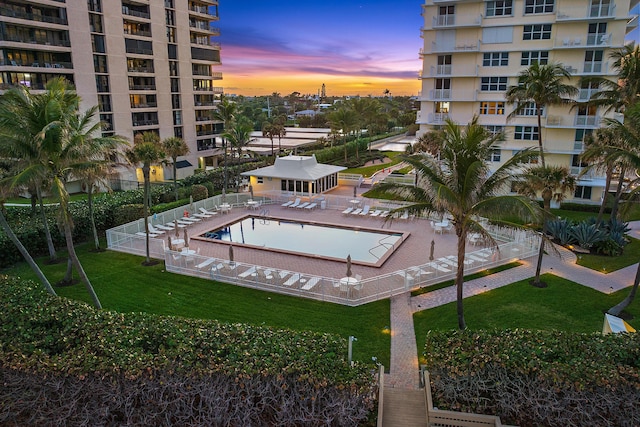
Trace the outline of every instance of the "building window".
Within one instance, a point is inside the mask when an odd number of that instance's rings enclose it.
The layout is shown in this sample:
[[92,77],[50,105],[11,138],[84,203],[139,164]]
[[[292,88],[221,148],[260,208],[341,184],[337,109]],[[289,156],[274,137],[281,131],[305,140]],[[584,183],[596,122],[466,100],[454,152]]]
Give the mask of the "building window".
[[263,184],[264,180],[264,177],[256,177],[256,183],[259,184]]
[[574,141],[579,142],[583,142],[592,134],[593,130],[594,129],[577,129],[576,128],[575,133]]
[[483,66],[508,66],[508,62],[509,54],[508,52],[491,52],[483,54]]
[[512,0],[497,0],[495,1],[488,1],[486,4],[486,11],[485,16],[489,17],[496,16],[512,16]]
[[[537,116],[537,111],[535,103],[531,102],[526,104],[522,110],[518,113],[518,115],[523,116]],[[541,116],[545,116],[545,111],[544,106],[541,111]]]
[[484,128],[493,136],[500,134],[504,132],[504,126],[500,125],[483,125]]
[[525,0],[525,7],[524,11],[525,15],[530,14],[553,13],[555,0]]
[[548,40],[551,38],[551,34],[552,24],[535,24],[533,25],[525,25],[523,32],[523,40]]
[[487,115],[504,115],[504,102],[481,102],[480,107],[480,114]]
[[581,155],[577,154],[573,154],[575,155],[572,155],[572,167],[582,168],[583,167],[587,167],[588,165],[588,163],[587,162],[582,160]]
[[584,73],[600,73],[602,70],[602,65],[604,50],[585,50]]
[[589,200],[591,199],[591,195],[592,187],[584,186],[576,186],[575,192],[574,193],[574,197],[578,199],[584,199]]
[[513,43],[513,26],[497,27],[486,27],[482,29],[482,44],[492,44]]
[[501,150],[499,149],[492,149],[488,154],[486,160],[492,162],[500,162],[501,158]]
[[514,139],[519,140],[537,140],[539,136],[539,131],[537,126],[515,126]]
[[176,127],[174,127],[174,136],[177,138],[183,138],[183,128],[180,126]]
[[540,65],[545,65],[548,63],[549,53],[548,51],[523,51],[521,55],[521,66],[529,66],[534,63],[538,63]]
[[505,91],[507,88],[507,77],[481,77],[481,91]]

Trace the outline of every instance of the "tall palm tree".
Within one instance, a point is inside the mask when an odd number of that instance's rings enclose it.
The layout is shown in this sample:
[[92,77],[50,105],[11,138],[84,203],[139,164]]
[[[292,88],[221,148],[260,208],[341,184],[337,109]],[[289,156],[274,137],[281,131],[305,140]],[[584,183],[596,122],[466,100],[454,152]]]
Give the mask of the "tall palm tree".
[[56,293],[49,281],[15,233],[9,224],[6,219],[4,201],[4,197],[0,202],[0,226],[9,239],[13,242],[16,247],[26,261],[29,266],[34,272],[36,276],[47,292],[56,297]]
[[190,151],[188,146],[182,138],[176,137],[170,137],[162,140],[162,145],[167,156],[171,158],[172,162],[173,181],[175,196],[175,200],[178,201],[179,199],[177,181],[177,157],[188,155]]
[[269,138],[271,142],[271,154],[275,156],[274,147],[274,139],[276,130],[274,124],[268,121],[264,121],[262,125],[262,136],[265,137]]
[[87,153],[87,162],[76,164],[73,176],[80,179],[88,194],[87,202],[94,240],[95,250],[101,251],[95,219],[93,198],[103,188],[111,191],[109,179],[117,174],[115,168],[118,163],[118,154],[123,148],[128,146],[129,142],[121,136],[99,137],[94,136],[102,130],[102,123],[96,121],[97,107],[93,107],[81,115],[76,116],[69,122],[67,131],[71,139],[76,141],[76,145],[82,145],[90,148]]
[[[551,201],[561,202],[565,197],[567,192],[573,192],[576,185],[576,181],[567,167],[551,165],[544,166],[540,165],[528,168],[517,179],[516,188],[519,193],[527,196],[533,198],[540,194],[543,202],[543,208],[547,216],[551,216]],[[545,287],[546,285],[540,279],[541,269],[544,252],[546,232],[545,225],[547,223],[543,221],[542,239],[540,245],[535,275],[532,284],[538,287]]]
[[414,167],[417,177],[417,185],[412,187],[395,184],[380,184],[380,190],[392,195],[399,196],[413,204],[401,209],[415,214],[447,212],[451,216],[457,238],[457,268],[456,275],[458,327],[462,330],[466,328],[463,306],[464,265],[467,234],[471,232],[480,233],[495,245],[497,244],[479,221],[479,217],[490,216],[494,222],[518,226],[507,221],[507,215],[517,215],[528,220],[541,218],[541,208],[524,196],[506,194],[505,189],[514,178],[523,163],[538,155],[534,150],[523,150],[516,154],[499,167],[495,172],[491,173],[486,159],[499,141],[500,135],[492,135],[480,125],[475,117],[466,127],[461,127],[448,119],[438,138],[442,143],[439,160],[429,155],[404,156],[402,159]]
[[[585,149],[580,156],[581,160],[585,161],[587,164],[581,173],[585,174],[592,170],[605,173],[605,184],[602,201],[596,221],[598,224],[602,221],[610,190],[614,172],[621,166],[618,156],[615,155],[622,147],[623,140],[620,134],[610,127],[596,129],[585,141]],[[619,185],[623,181],[619,179]]]
[[[223,93],[220,97],[220,102],[216,105],[216,109],[212,114],[212,118],[222,122],[225,130],[234,121],[237,113],[237,104],[231,102]],[[227,144],[224,138],[222,142],[224,151],[224,170],[223,174],[224,178],[223,185],[223,198],[225,194],[226,196],[228,181],[227,158]]]
[[246,121],[241,120],[233,123],[233,127],[227,130],[222,136],[228,141],[232,148],[232,150],[235,148],[237,152],[237,156],[241,157],[243,148],[248,145],[251,140],[251,136],[252,128],[251,124]]
[[518,85],[507,88],[506,97],[507,103],[515,105],[513,112],[509,114],[509,118],[519,115],[529,106],[533,104],[536,110],[538,129],[538,141],[541,165],[545,166],[542,137],[542,113],[546,107],[554,105],[568,105],[573,103],[572,97],[578,94],[578,88],[569,84],[565,84],[563,80],[570,80],[571,74],[561,64],[553,63],[541,65],[536,61],[518,74]]
[[147,266],[156,264],[150,260],[149,239],[149,229],[148,225],[149,209],[150,179],[150,170],[152,165],[157,164],[163,160],[166,156],[158,135],[151,132],[145,132],[142,134],[135,135],[133,147],[126,151],[126,156],[132,165],[142,164],[142,168],[144,183],[144,193],[143,209],[146,244],[146,258],[143,264]]
[[49,82],[44,93],[32,94],[27,87],[21,86],[10,89],[0,99],[0,132],[3,142],[0,146],[1,156],[14,160],[13,185],[34,188],[39,205],[49,254],[49,260],[52,264],[58,260],[46,215],[42,192],[52,184],[52,178],[48,173],[48,152],[60,145],[61,129],[62,123],[77,111],[80,99],[63,78],[56,78]]
[[329,114],[329,121],[331,129],[341,130],[343,137],[343,141],[345,157],[345,163],[348,159],[348,153],[346,139],[349,134],[357,128],[358,124],[358,120],[356,112],[350,109],[343,107],[341,107],[335,111],[334,111]]

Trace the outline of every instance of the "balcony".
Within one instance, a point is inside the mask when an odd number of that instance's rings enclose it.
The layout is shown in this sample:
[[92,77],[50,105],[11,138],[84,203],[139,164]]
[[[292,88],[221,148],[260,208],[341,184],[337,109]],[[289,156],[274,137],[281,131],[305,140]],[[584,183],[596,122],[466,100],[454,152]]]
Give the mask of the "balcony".
[[31,37],[29,36],[25,37],[21,37],[17,35],[0,34],[0,40],[3,41],[34,44],[61,47],[71,47],[70,41],[52,38]]
[[592,47],[593,46],[608,47],[611,43],[612,34],[610,33],[608,34],[588,34],[586,41],[586,46]]
[[145,19],[150,19],[150,15],[148,11],[138,10],[125,5],[123,5],[122,8],[122,14],[130,16]]
[[156,88],[155,84],[130,84],[129,86],[129,90],[144,91],[152,90],[156,90]]
[[459,52],[478,52],[481,44],[479,40],[462,40],[455,43],[456,44],[448,43],[440,43],[432,42],[432,48],[431,52],[424,52],[422,48],[419,54],[423,55],[429,53],[436,53]]
[[614,19],[616,15],[616,4],[595,4],[590,7],[584,8],[586,7],[565,8],[557,10],[556,19],[558,22],[569,21],[581,21],[593,19],[593,20]]
[[35,22],[39,22],[55,24],[60,25],[68,25],[67,19],[43,14],[38,14],[28,13],[20,10],[15,10],[11,8],[5,7],[0,7],[0,16],[2,16],[14,18],[27,20]]
[[157,119],[155,120],[136,120],[132,122],[132,125],[135,127],[148,126],[154,126],[159,124],[158,120]]
[[449,113],[430,113],[427,120],[427,124],[434,125],[441,125],[446,123],[446,120],[450,118]]
[[601,119],[599,116],[585,115],[576,115],[574,119],[574,126],[584,128],[596,128],[600,126]]
[[131,107],[132,108],[136,109],[140,108],[157,108],[157,102],[146,102],[148,103],[144,103],[132,104]]
[[456,14],[452,15],[444,15],[434,16],[432,19],[432,27],[435,28],[460,27],[469,26],[479,26],[482,22],[482,15],[463,15]]
[[[459,66],[455,68],[450,64],[430,66],[429,73],[426,77],[423,73],[420,78],[431,77],[445,77],[455,75],[455,77],[474,77],[478,76],[479,72],[479,65],[468,67],[463,68]],[[454,74],[453,71],[457,71]]]
[[593,88],[580,88],[579,90],[578,97],[578,101],[584,102],[589,100],[594,94],[599,92],[600,90],[601,89]]
[[582,74],[594,74],[598,75],[603,74],[608,74],[608,62],[584,62],[582,72]]
[[193,29],[200,30],[204,31],[208,33],[211,33],[211,35],[217,35],[221,34],[219,28],[212,25],[209,22],[205,21],[190,19],[189,23],[189,27]]
[[451,89],[434,89],[429,91],[428,99],[431,100],[450,100],[452,97],[452,93]]

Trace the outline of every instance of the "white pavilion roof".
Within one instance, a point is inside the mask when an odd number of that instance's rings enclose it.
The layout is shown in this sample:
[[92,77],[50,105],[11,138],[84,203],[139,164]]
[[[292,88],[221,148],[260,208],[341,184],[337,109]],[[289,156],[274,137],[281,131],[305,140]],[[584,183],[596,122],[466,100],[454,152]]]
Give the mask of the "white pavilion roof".
[[304,156],[290,155],[276,158],[274,165],[241,173],[244,176],[254,176],[311,181],[319,179],[336,173],[348,168],[345,167],[318,163],[315,156]]

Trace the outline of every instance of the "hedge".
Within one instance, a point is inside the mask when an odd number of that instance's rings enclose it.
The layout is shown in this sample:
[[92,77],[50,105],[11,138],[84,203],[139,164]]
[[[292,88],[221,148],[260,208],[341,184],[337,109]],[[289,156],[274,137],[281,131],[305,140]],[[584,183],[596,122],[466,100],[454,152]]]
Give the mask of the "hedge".
[[239,324],[136,313],[125,314],[107,311],[97,311],[86,304],[48,295],[36,283],[8,277],[0,277],[0,407],[0,425],[73,425],[87,423],[94,425],[310,425],[363,425],[372,419],[377,397],[376,365],[357,363],[351,368],[346,360],[346,339],[328,334],[283,330]]
[[640,346],[640,334],[584,334],[554,331],[498,330],[499,331],[428,332],[424,352],[431,376],[434,405],[442,409],[499,415],[504,422],[521,426],[640,426]]

